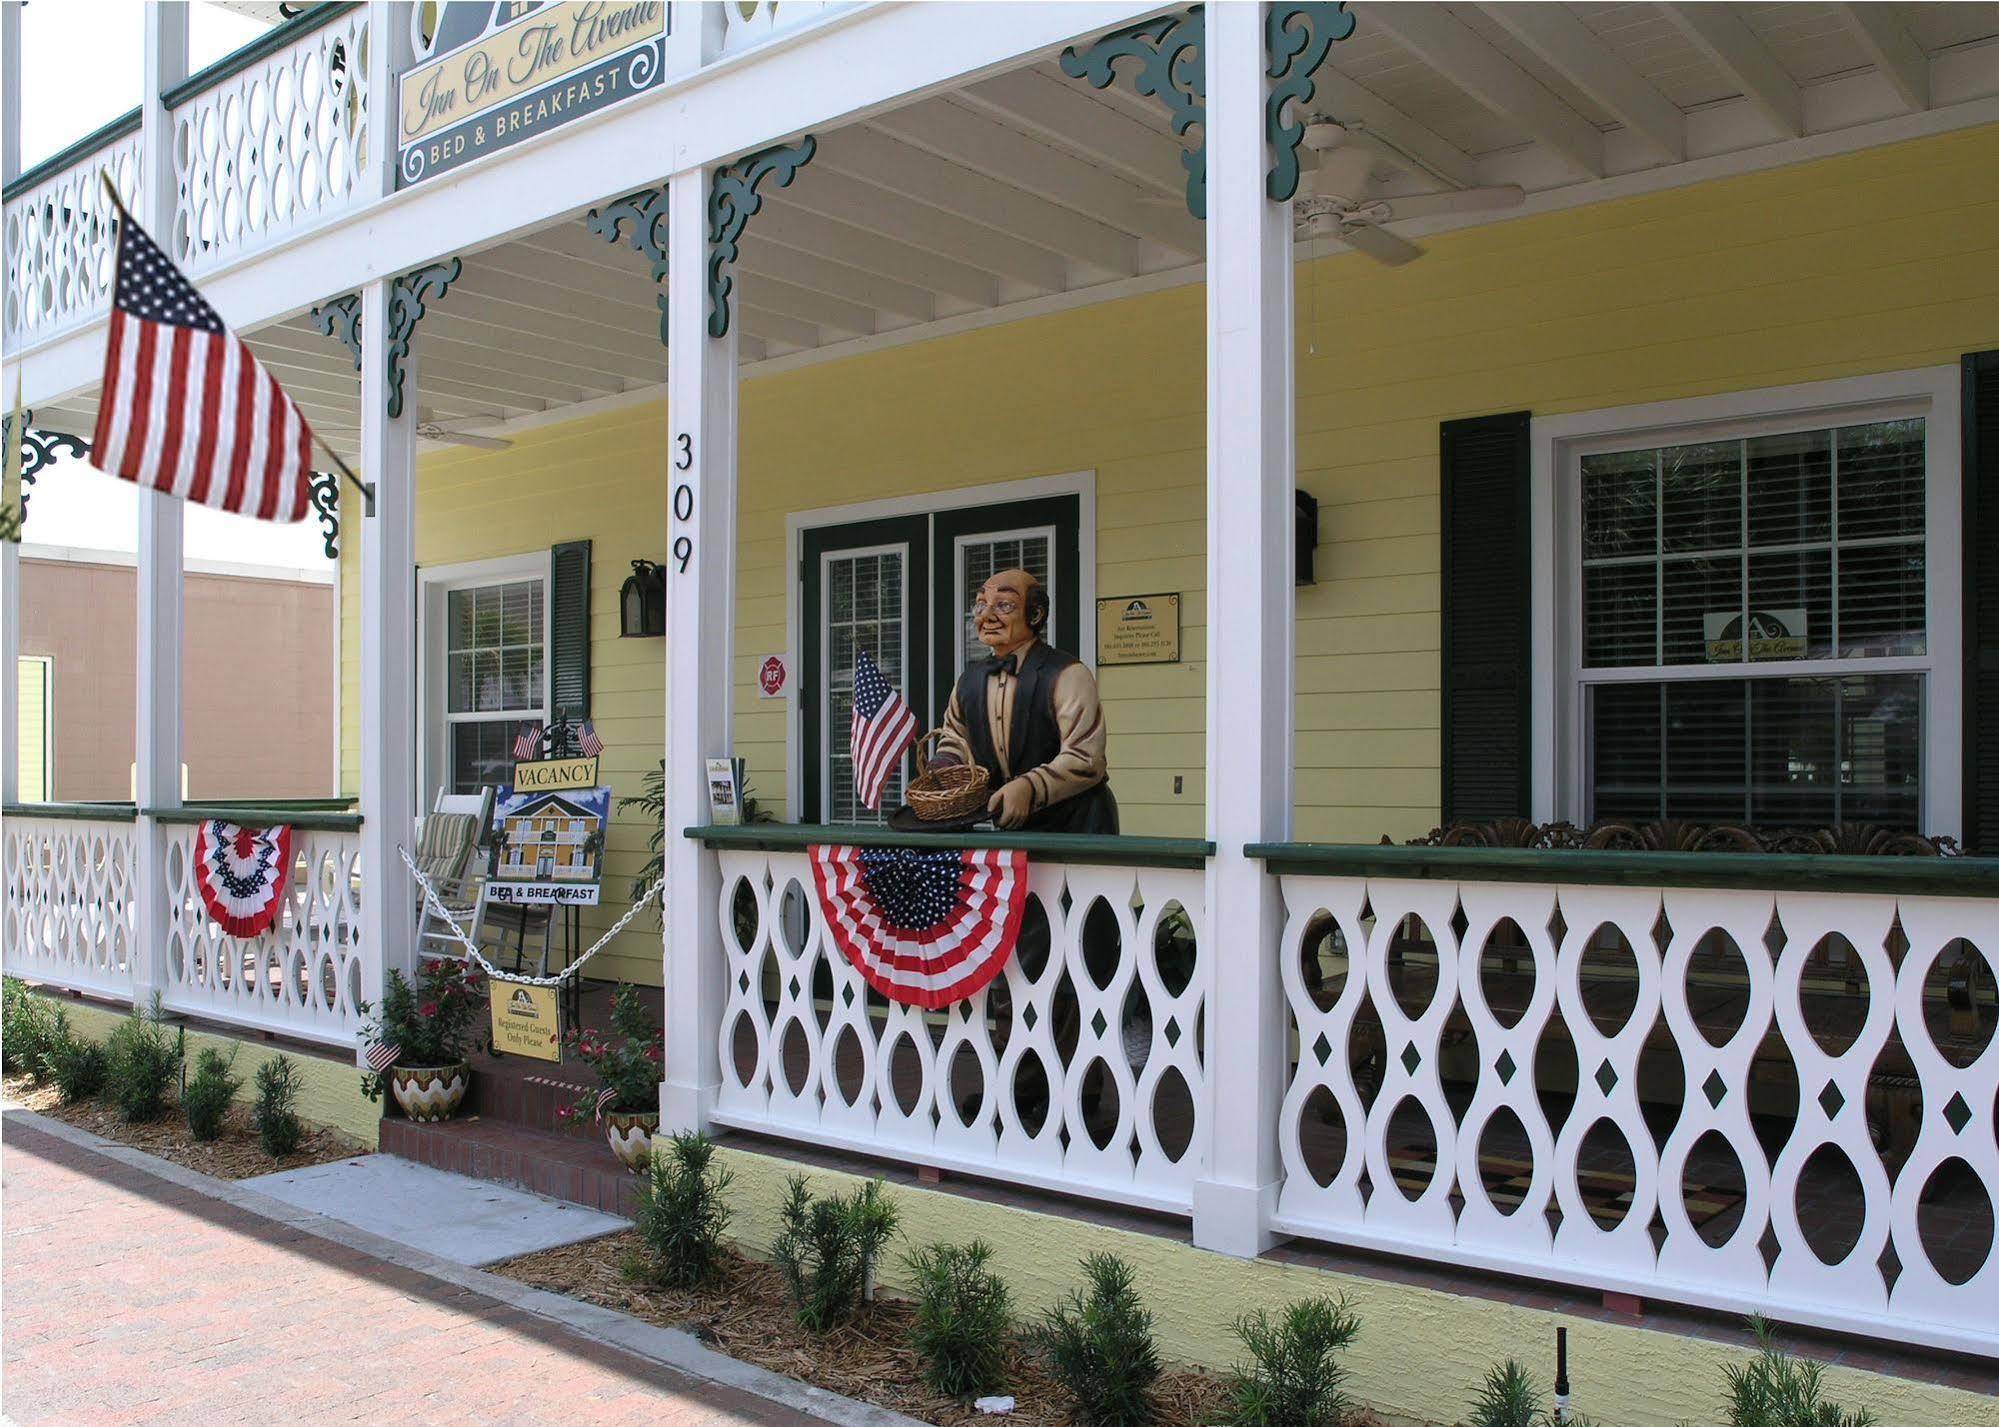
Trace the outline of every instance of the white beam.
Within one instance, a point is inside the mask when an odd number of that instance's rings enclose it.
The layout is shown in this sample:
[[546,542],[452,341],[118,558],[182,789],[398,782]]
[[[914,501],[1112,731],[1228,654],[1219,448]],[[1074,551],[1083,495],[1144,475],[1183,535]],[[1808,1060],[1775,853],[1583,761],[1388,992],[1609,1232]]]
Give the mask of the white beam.
[[1835,8],[1882,75],[1888,79],[1909,112],[1919,112],[1930,108],[1931,92],[1928,56],[1887,4],[1839,4]]
[[756,216],[756,240],[829,259],[881,276],[897,278],[978,307],[990,307],[998,301],[998,283],[991,274],[958,259],[890,239],[860,227],[824,217],[815,217],[785,206],[768,205]]
[[1454,188],[1476,187],[1481,181],[1474,158],[1349,77],[1324,66],[1315,77],[1314,112],[1326,114],[1350,126],[1356,124]]
[[1285,1023],[1277,949],[1284,920],[1276,880],[1244,853],[1246,843],[1287,840],[1292,827],[1294,589],[1292,584],[1294,431],[1292,204],[1267,200],[1262,6],[1217,4],[1207,11],[1208,282],[1207,287],[1207,827],[1216,852],[1208,861],[1204,933],[1210,943],[1210,1044],[1233,1048],[1211,1059],[1204,1161],[1193,1188],[1193,1235],[1201,1247],[1249,1257],[1269,1248],[1281,1169],[1276,1135],[1285,1069]]
[[936,318],[936,294],[919,285],[857,268],[821,255],[782,247],[747,232],[740,241],[741,266],[747,271],[818,291],[914,322],[927,322]]
[[1486,3],[1479,9],[1613,115],[1625,127],[1645,140],[1664,161],[1679,162],[1686,157],[1685,119],[1682,111],[1560,3]]
[[[1061,291],[1067,287],[1067,263],[1060,255],[943,210],[820,168],[815,162],[804,167],[775,203],[766,194],[765,211],[781,204],[836,220],[973,266],[992,275],[1046,291]],[[838,134],[822,140],[822,149],[838,141]]]
[[[19,743],[18,706],[19,606],[19,543],[0,540],[0,803],[13,804],[19,800],[18,769]],[[0,4],[0,182],[10,183],[21,170],[20,120],[21,40],[21,4]],[[0,399],[8,404],[10,419],[14,384],[9,380]]]
[[1495,113],[1521,125],[1542,144],[1589,177],[1602,177],[1605,172],[1601,134],[1589,121],[1439,5],[1368,4],[1361,23],[1385,31],[1424,62]]
[[21,78],[23,73],[21,47],[21,20],[23,4],[0,4],[0,182],[10,184],[21,171]]
[[1752,32],[1731,4],[1663,4],[1662,11],[1738,87],[1740,91],[1785,137],[1797,137],[1803,134],[1803,101],[1801,91],[1761,39]]
[[1184,193],[1186,174],[1181,162],[1182,144],[1099,102],[1081,82],[1021,69],[1000,74],[959,91],[954,99],[1031,133],[1035,133],[1113,169],[1159,195]]

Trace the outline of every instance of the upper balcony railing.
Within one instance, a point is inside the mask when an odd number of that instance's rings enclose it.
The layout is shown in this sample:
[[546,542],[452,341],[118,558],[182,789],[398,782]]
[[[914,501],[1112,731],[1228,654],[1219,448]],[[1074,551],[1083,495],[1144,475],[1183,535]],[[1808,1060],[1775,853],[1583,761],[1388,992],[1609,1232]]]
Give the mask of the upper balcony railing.
[[726,22],[722,47],[723,56],[733,55],[765,43],[776,34],[787,31],[832,12],[854,8],[850,0],[727,0],[723,7]]
[[143,169],[139,110],[134,110],[24,173],[6,187],[4,198],[5,292],[0,331],[10,351],[101,314],[108,304],[113,264],[114,214],[99,173],[108,173],[125,203],[135,203]]

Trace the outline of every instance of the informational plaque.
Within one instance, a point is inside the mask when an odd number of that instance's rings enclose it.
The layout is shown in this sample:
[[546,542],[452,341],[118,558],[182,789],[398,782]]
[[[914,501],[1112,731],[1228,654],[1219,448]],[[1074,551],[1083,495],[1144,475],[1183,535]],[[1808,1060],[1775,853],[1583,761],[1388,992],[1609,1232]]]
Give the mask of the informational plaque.
[[1097,663],[1101,666],[1179,662],[1181,655],[1180,618],[1181,597],[1178,592],[1102,598],[1097,601]]
[[559,1004],[556,987],[494,981],[490,985],[489,999],[494,1047],[499,1053],[520,1055],[559,1063],[561,1059]]

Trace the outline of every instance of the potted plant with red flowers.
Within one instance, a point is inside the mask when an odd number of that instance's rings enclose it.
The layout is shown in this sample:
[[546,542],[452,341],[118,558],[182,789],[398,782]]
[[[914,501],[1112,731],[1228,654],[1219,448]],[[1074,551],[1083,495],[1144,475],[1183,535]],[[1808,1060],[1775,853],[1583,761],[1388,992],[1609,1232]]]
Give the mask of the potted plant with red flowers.
[[370,1073],[363,1087],[371,1100],[379,1096],[385,1082],[408,1119],[424,1122],[447,1119],[461,1107],[470,1083],[469,1051],[477,1044],[476,1029],[482,1022],[484,977],[466,961],[435,956],[423,958],[414,983],[396,969],[390,969],[380,1011],[363,1033]]
[[600,1088],[582,1092],[574,1104],[557,1112],[566,1120],[592,1119],[603,1125],[611,1149],[628,1169],[639,1170],[648,1162],[652,1137],[657,1133],[659,1084],[662,1076],[663,1036],[645,1008],[640,988],[622,982],[612,994],[610,1034],[580,1027],[569,1032],[566,1045],[578,1061],[595,1068]]

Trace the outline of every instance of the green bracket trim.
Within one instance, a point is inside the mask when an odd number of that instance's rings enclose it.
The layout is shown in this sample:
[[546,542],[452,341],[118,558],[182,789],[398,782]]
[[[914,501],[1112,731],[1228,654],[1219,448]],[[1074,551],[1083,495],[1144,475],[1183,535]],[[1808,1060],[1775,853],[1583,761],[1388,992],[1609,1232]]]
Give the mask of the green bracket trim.
[[[1271,4],[1266,14],[1267,76],[1277,82],[1266,96],[1266,135],[1275,157],[1266,179],[1266,191],[1271,200],[1284,203],[1295,196],[1301,173],[1296,153],[1305,136],[1306,124],[1303,115],[1315,94],[1313,76],[1334,43],[1350,38],[1356,27],[1355,17],[1346,13],[1344,0],[1334,3],[1303,3]],[[1283,117],[1286,104],[1294,104],[1290,120]]]
[[323,527],[323,545],[326,558],[336,561],[339,557],[338,539],[339,529],[338,499],[340,480],[338,473],[313,473],[310,485],[310,502]]
[[[587,229],[614,246],[622,237],[634,250],[651,261],[651,276],[657,285],[668,276],[668,191],[665,184],[629,194],[602,207],[590,210],[586,218]],[[668,297],[661,292],[656,299],[660,312],[660,339],[663,346],[669,341]],[[630,232],[622,231],[629,222]]]
[[[21,413],[22,422],[21,519],[25,518],[31,487],[41,471],[53,463],[58,451],[79,458],[87,458],[91,447],[83,439],[69,433],[33,427],[33,411],[25,408]],[[13,414],[0,414],[0,441],[12,440]],[[0,538],[19,539],[19,530],[10,533],[0,530]]]
[[774,178],[777,188],[788,187],[796,175],[816,154],[817,138],[807,133],[796,146],[774,146],[745,157],[734,164],[716,170],[711,183],[707,209],[710,250],[707,268],[707,285],[710,304],[707,326],[710,337],[726,337],[731,322],[730,294],[734,283],[725,270],[738,258],[738,241],[751,217],[762,209],[759,187],[766,178]]
[[[389,339],[386,349],[388,391],[386,409],[391,420],[401,416],[404,404],[405,361],[417,323],[427,314],[426,301],[441,299],[462,274],[462,260],[456,257],[416,269],[394,279],[389,302]],[[358,373],[363,364],[359,294],[349,293],[312,308],[310,316],[316,330],[348,347]]]
[[1072,45],[1061,53],[1060,68],[1070,78],[1085,79],[1094,89],[1106,89],[1117,79],[1116,62],[1126,59],[1139,60],[1139,66],[1131,75],[1132,88],[1138,95],[1157,98],[1168,112],[1174,135],[1184,137],[1196,123],[1202,126],[1202,141],[1182,152],[1182,163],[1187,172],[1186,203],[1195,218],[1206,219],[1205,108],[1205,16],[1202,6],[1193,6],[1182,17],[1165,16],[1114,31],[1081,51]]
[[137,818],[137,806],[130,802],[89,803],[85,802],[9,804],[0,807],[0,815],[7,817],[45,818],[63,820],[87,821],[130,822]]

